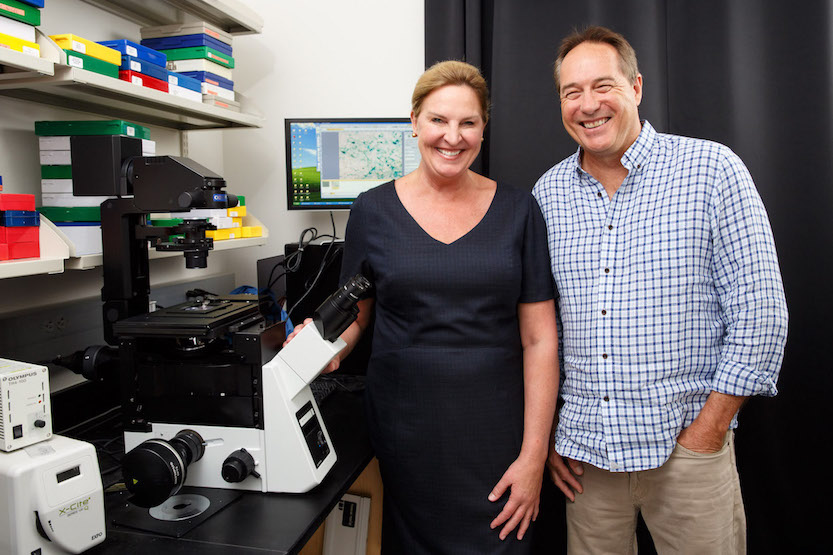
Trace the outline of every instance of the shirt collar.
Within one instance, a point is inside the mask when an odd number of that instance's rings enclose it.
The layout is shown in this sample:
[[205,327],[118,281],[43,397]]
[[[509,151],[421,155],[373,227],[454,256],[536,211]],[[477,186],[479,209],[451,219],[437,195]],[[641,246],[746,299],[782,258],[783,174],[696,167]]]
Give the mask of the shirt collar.
[[[621,159],[621,163],[630,173],[637,169],[641,169],[648,161],[657,133],[647,120],[642,120],[642,127],[640,133],[635,141],[626,151]],[[581,148],[580,145],[572,157],[571,163],[577,172],[586,173],[581,167]]]

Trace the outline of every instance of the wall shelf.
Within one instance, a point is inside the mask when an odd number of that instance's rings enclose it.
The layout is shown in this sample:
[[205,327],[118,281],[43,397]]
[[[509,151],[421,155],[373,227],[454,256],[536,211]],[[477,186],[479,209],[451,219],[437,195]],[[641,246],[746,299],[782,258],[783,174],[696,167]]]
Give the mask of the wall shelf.
[[42,274],[60,273],[64,271],[64,262],[69,256],[69,247],[63,239],[63,234],[59,232],[54,224],[41,215],[40,219],[41,223],[39,230],[40,252],[40,258],[0,261],[0,279]]
[[[37,28],[36,30],[41,56],[37,58],[5,48],[0,49],[0,95],[102,116],[106,116],[180,130],[227,128],[254,128],[262,126],[263,118],[249,112],[245,97],[237,95],[243,111],[237,112],[193,101],[110,77],[68,66],[65,51]],[[234,0],[82,0],[101,9],[143,26],[205,21],[233,34],[260,33],[263,23],[258,13]],[[0,279],[40,274],[59,273],[66,269],[87,269],[101,266],[102,255],[75,256],[74,244],[53,224],[41,215],[40,238],[42,257],[35,259],[0,261]],[[262,237],[219,241],[214,244],[215,251],[266,244],[268,230],[264,227]],[[182,255],[178,253],[151,250],[150,259]],[[247,216],[244,225],[262,225],[255,217]]]
[[4,80],[17,79],[24,75],[30,74],[50,76],[54,74],[54,66],[53,61],[39,57],[36,57],[6,48],[0,48],[0,66],[3,66],[3,71],[0,75],[0,81]]
[[260,33],[263,25],[262,18],[254,11],[234,0],[144,0],[140,2],[133,0],[83,0],[87,3],[143,26],[156,26],[187,22],[187,20],[206,21],[232,34],[245,34]]
[[0,94],[9,97],[122,119],[181,130],[241,127],[260,127],[263,119],[257,116],[207,105],[85,70],[66,66],[55,66],[54,76],[28,77],[11,81],[0,81]]
[[[261,226],[263,230],[263,235],[259,237],[234,239],[215,241],[212,252],[216,252],[240,248],[264,245],[269,237],[268,231],[256,217],[248,214],[244,217],[244,226]],[[71,241],[62,232],[58,232],[69,247],[69,257],[64,264],[66,269],[85,270],[100,267],[102,263],[102,254],[94,254],[75,256],[75,248]],[[149,260],[179,256],[183,256],[182,252],[162,251],[149,249]]]
[[[41,258],[0,261],[0,279],[43,274],[62,273],[65,269],[84,270],[100,267],[102,263],[102,254],[93,254],[76,256],[74,243],[54,224],[41,214],[40,237]],[[268,230],[257,218],[249,214],[244,217],[244,226],[261,226],[264,234],[259,237],[234,239],[215,241],[213,251],[217,252],[266,244],[269,235]],[[181,252],[161,251],[150,249],[148,259],[156,259],[183,256]]]
[[[236,112],[194,101],[111,77],[66,65],[66,53],[52,40],[38,31],[38,42],[41,47],[41,59],[30,57],[38,68],[43,67],[43,71],[35,70],[0,74],[0,95],[100,115],[181,130],[189,130],[242,127],[253,128],[262,126],[262,117],[244,112]],[[247,110],[246,98],[238,94],[242,109]],[[16,54],[25,55],[10,51],[0,53],[5,56]],[[52,66],[52,72],[46,71],[48,65]]]

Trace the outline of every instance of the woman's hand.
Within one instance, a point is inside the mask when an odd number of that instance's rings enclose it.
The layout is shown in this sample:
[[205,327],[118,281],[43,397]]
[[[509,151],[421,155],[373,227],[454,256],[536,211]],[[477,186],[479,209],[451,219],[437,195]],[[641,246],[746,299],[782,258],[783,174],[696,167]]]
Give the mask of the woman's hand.
[[522,539],[529,527],[531,522],[538,518],[540,494],[543,479],[544,463],[522,455],[512,463],[488,497],[490,501],[494,502],[501,498],[508,488],[510,491],[509,498],[502,510],[489,526],[493,529],[503,525],[499,535],[500,539],[504,540],[511,532],[517,528],[517,539]]
[[[306,318],[304,322],[295,326],[292,333],[288,336],[281,346],[286,347],[294,337],[298,335],[305,326],[310,324],[314,321],[310,318]],[[321,372],[323,374],[331,373],[339,368],[342,354],[339,352]]]
[[286,337],[285,341],[283,342],[282,347],[286,347],[291,340],[300,333],[301,330],[308,324],[312,323],[312,318],[306,318],[303,323],[296,325],[290,335]]

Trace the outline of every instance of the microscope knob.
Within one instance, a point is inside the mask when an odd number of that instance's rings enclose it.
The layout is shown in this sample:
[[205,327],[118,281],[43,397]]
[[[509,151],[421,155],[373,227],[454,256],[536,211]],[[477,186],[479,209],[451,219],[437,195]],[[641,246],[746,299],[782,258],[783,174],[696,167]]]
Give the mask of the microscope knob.
[[194,201],[194,197],[192,193],[185,191],[187,192],[182,192],[179,196],[177,200],[179,207],[184,209],[191,207]]
[[39,420],[35,420],[34,423],[35,427],[39,428],[43,428],[46,426],[46,422],[43,420],[37,419]]
[[244,449],[239,449],[228,456],[223,463],[221,473],[223,478],[226,482],[233,483],[243,482],[250,474],[260,477],[254,470],[255,466],[255,462],[252,456]]

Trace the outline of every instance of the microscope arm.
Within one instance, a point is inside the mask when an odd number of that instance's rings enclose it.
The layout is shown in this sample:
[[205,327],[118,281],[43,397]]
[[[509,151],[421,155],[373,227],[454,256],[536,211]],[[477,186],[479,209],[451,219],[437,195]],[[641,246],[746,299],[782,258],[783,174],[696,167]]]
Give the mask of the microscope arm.
[[329,363],[347,345],[343,340],[337,339],[331,342],[322,338],[316,326],[310,325],[304,327],[272,360],[264,366],[264,371],[275,372],[284,385],[284,390],[289,398],[293,398],[305,387],[316,378]]

